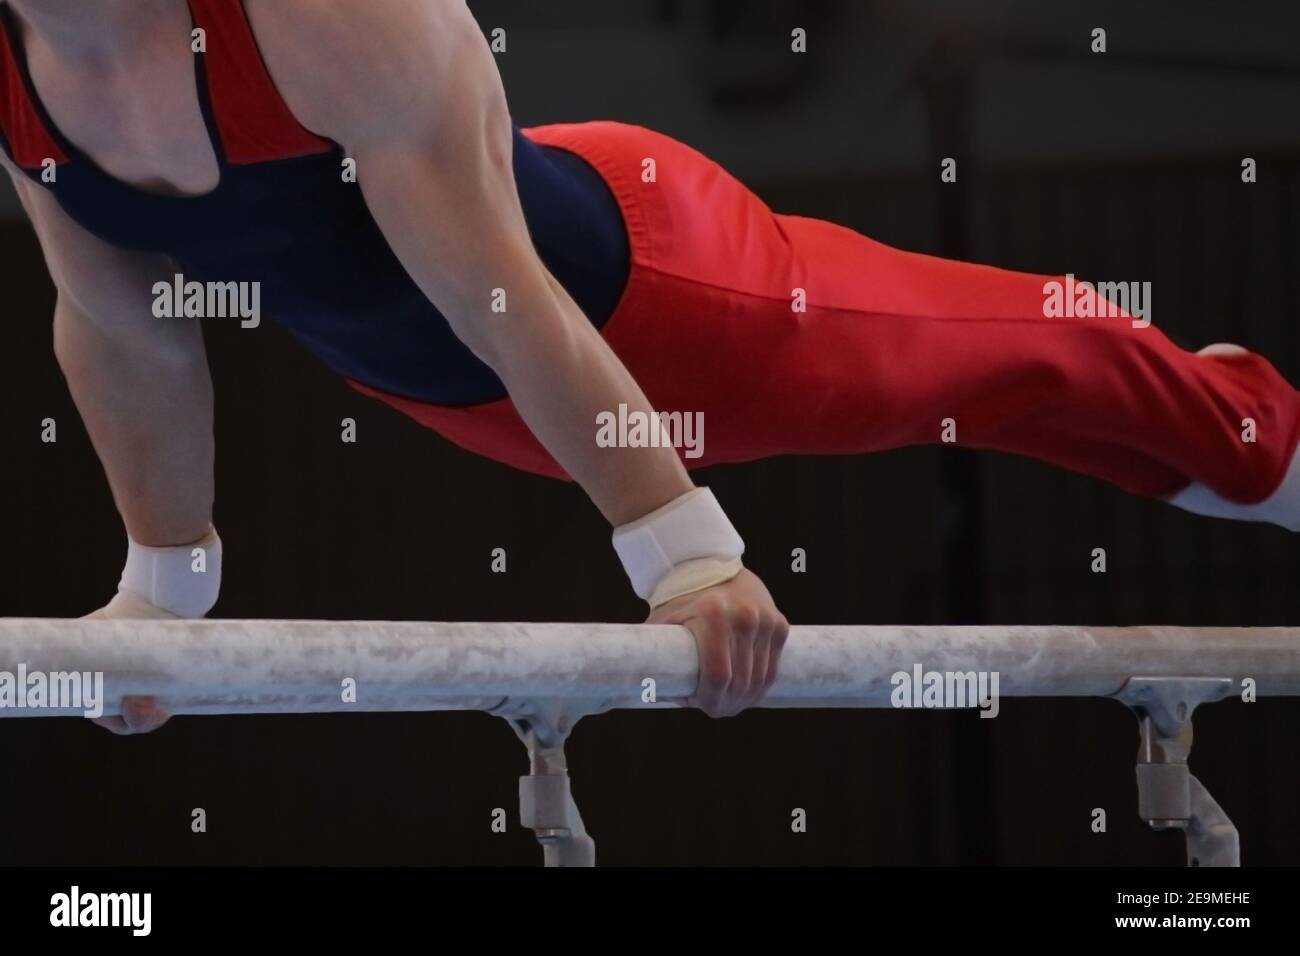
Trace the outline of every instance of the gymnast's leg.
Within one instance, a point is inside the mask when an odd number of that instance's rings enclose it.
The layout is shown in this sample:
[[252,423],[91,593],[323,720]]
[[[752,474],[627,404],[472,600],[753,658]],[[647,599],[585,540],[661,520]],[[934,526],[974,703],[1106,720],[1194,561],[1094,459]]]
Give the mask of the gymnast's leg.
[[[649,131],[615,124],[582,124],[558,137],[602,169],[628,215],[635,269],[626,298],[604,333],[659,409],[705,410],[710,432],[703,464],[785,453],[850,453],[945,442],[1030,456],[1204,513],[1277,523],[1300,531],[1300,476],[1295,463],[1300,431],[1300,395],[1264,358],[1239,349],[1217,348],[1202,355],[1179,348],[1153,325],[1125,316],[1047,317],[1048,283],[1060,280],[900,251],[828,222],[775,214],[737,180],[691,148]],[[626,174],[642,165],[641,156],[656,159],[656,182]],[[1072,313],[1090,297],[1096,315],[1097,293],[1086,289]]]
[[[776,213],[708,157],[668,137],[626,124],[598,122],[526,130],[532,140],[577,154],[597,170],[617,201],[629,239],[631,265],[625,292],[601,332],[660,412],[700,413],[707,428],[701,456],[686,461],[692,467],[786,454],[849,454],[942,442],[1033,457],[1204,513],[1271,521],[1300,531],[1300,471],[1295,464],[1300,431],[1300,395],[1262,357],[1232,348],[1199,355],[1179,348],[1154,326],[1121,316],[1056,318],[1047,316],[1047,283],[1061,280],[900,251],[832,223]],[[467,408],[441,408],[380,396],[464,447],[527,470],[560,477],[564,473],[529,433],[508,400]]]
[[[1230,517],[1269,520],[1300,531],[1300,490],[1295,463],[1300,427],[1300,396],[1267,361],[1242,349],[1216,348],[1197,354],[1180,349],[1155,327],[1122,315],[1079,318],[1046,317],[1044,306],[1052,279],[901,252],[826,223],[776,217],[796,258],[805,260],[811,302],[819,288],[825,297],[810,310],[809,341],[798,353],[806,363],[842,350],[860,359],[844,387],[870,425],[870,442],[883,447],[949,440],[969,446],[1024,454],[1111,481],[1137,494],[1166,497],[1193,510]],[[820,419],[831,443],[854,434],[842,401],[839,408]],[[1083,290],[1084,312],[1102,313],[1095,291]],[[883,420],[872,409],[890,409]]]

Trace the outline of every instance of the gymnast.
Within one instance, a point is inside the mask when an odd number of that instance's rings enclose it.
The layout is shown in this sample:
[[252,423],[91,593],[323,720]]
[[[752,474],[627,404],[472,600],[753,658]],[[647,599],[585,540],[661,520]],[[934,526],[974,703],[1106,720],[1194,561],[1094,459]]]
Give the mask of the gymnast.
[[[463,0],[95,0],[12,0],[0,6],[0,130],[6,167],[35,228],[57,291],[54,349],[104,468],[129,538],[120,589],[98,617],[203,617],[218,599],[221,545],[213,526],[212,390],[198,318],[155,317],[153,287],[177,281],[258,283],[261,306],[334,373],[466,449],[533,473],[578,481],[614,528],[614,547],[654,622],[685,624],[700,645],[700,685],[691,702],[716,717],[751,707],[773,683],[788,627],[762,582],[742,566],[743,543],[712,494],[690,481],[690,468],[789,453],[863,453],[937,441],[954,426],[960,445],[1031,456],[1197,512],[1300,528],[1300,395],[1262,358],[1232,345],[1184,352],[1154,327],[1111,319],[1045,317],[1043,278],[895,250],[832,223],[776,214],[720,167],[683,144],[645,129],[606,121],[521,130],[512,123],[492,53]],[[623,407],[642,416],[658,410],[708,419],[703,454],[685,461],[674,447],[605,447],[595,423]],[[155,700],[135,699],[105,725],[119,733],[150,731],[167,718]]]

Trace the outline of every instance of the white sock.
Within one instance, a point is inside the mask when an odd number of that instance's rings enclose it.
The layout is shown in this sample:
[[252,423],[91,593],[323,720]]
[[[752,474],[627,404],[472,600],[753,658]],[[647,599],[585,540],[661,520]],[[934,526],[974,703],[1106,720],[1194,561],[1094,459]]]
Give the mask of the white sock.
[[1206,516],[1239,520],[1271,523],[1295,532],[1300,532],[1300,449],[1297,449],[1286,474],[1276,491],[1265,500],[1257,504],[1243,505],[1224,499],[1203,484],[1195,484],[1164,500],[1184,510]]

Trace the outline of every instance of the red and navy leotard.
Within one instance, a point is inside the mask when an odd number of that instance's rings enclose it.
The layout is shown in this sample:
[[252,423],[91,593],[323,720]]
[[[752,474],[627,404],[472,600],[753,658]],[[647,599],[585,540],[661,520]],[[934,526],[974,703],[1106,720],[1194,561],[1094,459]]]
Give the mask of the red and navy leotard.
[[[342,181],[344,154],[339,146],[304,129],[291,115],[269,77],[239,0],[189,0],[194,25],[206,30],[206,53],[194,55],[200,106],[220,167],[220,183],[213,192],[197,198],[164,197],[135,188],[108,175],[64,137],[47,114],[33,85],[10,10],[0,4],[0,142],[13,162],[52,194],[76,223],[113,246],[168,255],[188,281],[260,281],[262,307],[268,319],[287,329],[329,368],[343,376],[394,395],[438,405],[469,405],[501,398],[506,392],[499,379],[456,338],[447,322],[406,273],[373,220],[357,184]],[[542,261],[598,328],[611,316],[628,278],[628,239],[618,205],[598,173],[571,152],[534,144],[515,128],[514,168],[527,225]],[[56,183],[43,184],[39,174],[46,158],[57,163]]]
[[[1155,327],[1116,317],[1061,320],[1044,315],[1045,282],[1059,280],[900,251],[832,223],[775,213],[749,189],[700,152],[652,130],[615,122],[587,122],[515,132],[515,169],[527,222],[542,259],[575,298],[656,409],[688,412],[710,422],[708,443],[689,468],[780,454],[868,452],[940,441],[940,422],[959,419],[962,445],[1029,455],[1153,496],[1170,496],[1197,482],[1230,503],[1261,503],[1280,488],[1300,442],[1300,394],[1259,355],[1208,359],[1178,348]],[[302,128],[279,98],[260,57],[240,0],[189,0],[194,23],[206,30],[208,52],[195,58],[201,106],[222,169],[219,187],[198,200],[160,198],[114,181],[65,140],[40,106],[9,21],[0,45],[0,128],[8,154],[37,181],[45,158],[59,164],[53,194],[75,220],[110,243],[167,254],[187,278],[222,282],[259,280],[265,312],[353,383],[467,449],[529,471],[563,478],[565,470],[536,439],[494,375],[471,355],[402,269],[367,210],[358,185],[342,182],[342,149]],[[646,157],[654,157],[659,175],[647,183],[640,173]],[[1241,440],[1246,418],[1257,424],[1258,442]]]

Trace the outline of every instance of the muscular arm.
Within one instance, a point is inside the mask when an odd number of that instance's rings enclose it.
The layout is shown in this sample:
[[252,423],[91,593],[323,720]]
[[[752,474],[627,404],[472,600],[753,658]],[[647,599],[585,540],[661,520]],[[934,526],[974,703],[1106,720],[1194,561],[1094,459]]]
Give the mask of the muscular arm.
[[171,273],[163,259],[115,250],[81,229],[65,215],[53,198],[5,163],[38,236],[58,295],[54,318],[54,348],[62,371],[103,466],[128,533],[140,544],[160,547],[188,543],[204,536],[211,522],[213,484],[212,390],[201,333],[195,319],[156,319],[152,314],[152,284]]
[[[343,5],[334,0],[300,0],[292,6],[270,0],[245,0],[275,83],[297,117],[311,129],[342,144],[357,164],[360,186],[379,227],[412,278],[448,318],[460,338],[501,377],[522,417],[559,463],[580,483],[612,525],[632,522],[691,491],[692,484],[673,448],[599,448],[596,442],[596,414],[626,405],[633,411],[651,411],[644,392],[542,263],[528,234],[512,171],[512,128],[495,62],[463,0],[375,0]],[[700,651],[700,683],[692,702],[718,717],[754,704],[772,683],[788,628],[760,580],[743,569],[735,578],[657,606],[650,621],[690,627]],[[506,291],[508,311],[495,314],[490,306],[494,289]]]
[[[597,414],[625,404],[632,410],[651,410],[645,395],[568,294],[544,267],[529,237],[513,176],[511,123],[496,66],[479,29],[462,4],[448,0],[385,0],[344,8],[327,0],[312,0],[292,13],[292,33],[282,4],[249,4],[258,36],[293,38],[293,42],[263,42],[269,66],[290,107],[310,128],[341,143],[357,163],[359,181],[371,212],[409,274],[452,324],[459,337],[498,374],[527,425],[614,525],[630,521],[691,490],[691,483],[674,450],[667,448],[607,449],[595,444]],[[507,311],[492,312],[493,290],[505,290]]]

